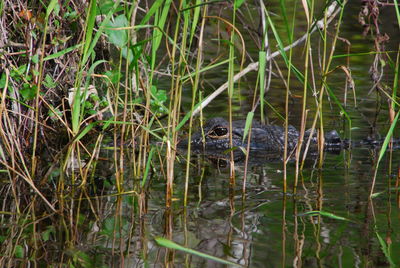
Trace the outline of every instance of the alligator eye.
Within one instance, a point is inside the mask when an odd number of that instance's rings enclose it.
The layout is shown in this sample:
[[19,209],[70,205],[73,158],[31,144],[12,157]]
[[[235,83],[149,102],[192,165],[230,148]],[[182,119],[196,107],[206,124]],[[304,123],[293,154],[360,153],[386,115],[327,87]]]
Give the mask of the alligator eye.
[[210,138],[213,138],[218,139],[225,138],[228,136],[228,129],[224,127],[217,127],[213,129],[207,134]]

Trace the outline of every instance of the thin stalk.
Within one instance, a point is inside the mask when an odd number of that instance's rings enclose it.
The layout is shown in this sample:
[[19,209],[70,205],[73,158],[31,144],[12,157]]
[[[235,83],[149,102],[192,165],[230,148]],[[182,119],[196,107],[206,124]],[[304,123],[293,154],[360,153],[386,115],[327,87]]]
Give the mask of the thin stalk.
[[[378,160],[376,164],[375,169],[374,175],[372,183],[369,197],[370,199],[373,197],[374,193],[374,189],[376,182],[377,173],[379,168],[380,163],[385,153],[388,146],[390,146],[391,139],[393,135],[396,125],[399,120],[400,110],[397,111],[397,115],[395,117],[395,103],[392,101],[390,109],[390,115],[391,125],[380,150]],[[392,100],[396,99],[399,70],[400,51],[397,53],[395,72],[393,91]],[[400,49],[400,45],[399,48]]]
[[[232,133],[232,102],[234,87],[234,67],[235,65],[234,60],[235,56],[234,45],[235,32],[233,29],[231,32],[230,41],[229,52],[229,56],[230,62],[229,60],[228,75],[228,99],[229,121],[229,140],[230,148],[233,148]],[[234,178],[235,174],[234,169],[234,157],[233,150],[231,150],[230,153],[230,182],[232,187],[235,183]],[[232,23],[233,27],[235,27],[236,8],[233,8],[233,14]]]
[[37,81],[37,89],[35,99],[35,122],[33,136],[34,134],[33,140],[32,155],[31,160],[32,158],[31,175],[32,179],[34,179],[35,172],[36,168],[36,151],[38,134],[39,118],[40,109],[39,106],[39,100],[40,92],[42,85],[42,81],[44,64],[44,60],[46,41],[48,26],[49,21],[49,17],[53,11],[57,3],[57,0],[52,0],[49,4],[46,10],[46,13],[44,27],[43,40],[41,48],[41,52],[39,66],[39,73]]
[[[311,36],[311,25],[309,20],[308,23],[308,33],[306,41],[305,56],[305,61],[304,66],[305,72],[304,76],[303,97],[302,112],[299,138],[296,151],[296,167],[294,187],[294,193],[296,193],[297,183],[298,185],[299,167],[300,155],[302,147],[304,134],[305,130],[306,118],[307,92],[308,86],[309,52],[310,54],[311,44],[310,40]],[[312,0],[311,3],[310,14],[310,18],[314,18],[314,1]]]
[[[121,185],[121,170],[117,167],[119,167],[118,160],[118,145],[117,147],[118,141],[118,136],[119,136],[118,132],[119,128],[115,122],[114,125],[114,131],[113,135],[114,141],[114,160],[116,184],[118,193],[122,192]],[[114,109],[114,115],[118,115],[119,102],[119,98],[121,83],[120,84],[122,70],[122,66],[123,58],[122,51],[121,49],[119,56],[118,73],[117,86],[115,90]],[[140,156],[140,151],[139,154]]]
[[[177,133],[175,127],[179,119],[179,109],[182,89],[182,85],[180,81],[181,73],[184,68],[182,68],[183,57],[185,48],[181,43],[180,55],[178,65],[178,69],[176,69],[175,57],[177,52],[178,46],[176,45],[180,34],[181,15],[179,13],[176,20],[175,28],[175,32],[173,42],[173,47],[170,61],[172,66],[172,70],[171,89],[172,89],[170,103],[170,112],[168,118],[168,126],[167,135],[168,139],[167,146],[167,178],[166,201],[166,206],[170,208],[172,200],[174,173],[175,151],[172,146],[175,146],[177,138]],[[183,2],[180,2],[179,10],[182,8]],[[186,40],[185,35],[182,41]]]
[[[332,61],[333,55],[335,50],[338,37],[343,16],[344,8],[342,8],[339,17],[336,28],[336,32],[333,40],[330,53],[328,59],[326,58],[327,50],[327,26],[324,27],[324,45],[323,54],[322,73],[323,75],[322,80],[322,84],[319,97],[319,103],[318,107],[320,123],[320,151],[319,166],[322,167],[323,161],[323,156],[324,139],[323,116],[323,104],[322,106],[323,99],[327,77],[326,75],[329,71]],[[329,13],[325,12],[324,19],[324,24],[325,26],[328,19],[328,14]],[[343,2],[342,4],[343,6],[347,3]]]
[[[289,97],[292,65],[292,57],[293,51],[291,46],[289,50],[288,71],[286,84],[285,97],[285,134],[284,145],[283,168],[283,192],[286,193],[287,189],[287,173],[288,151],[288,138],[289,116]],[[289,39],[289,43],[292,43],[294,33],[295,25],[296,12],[297,0],[295,6],[293,10],[293,17],[292,21],[291,32],[287,25],[287,32]],[[284,7],[283,1],[281,1],[281,5],[284,18],[286,17],[286,11]],[[287,20],[285,18],[285,23]]]
[[[196,96],[198,89],[200,77],[200,71],[202,62],[203,48],[203,40],[205,23],[205,19],[207,12],[207,4],[203,8],[203,18],[201,22],[198,44],[197,58],[196,63],[195,76],[195,80],[192,89],[192,98],[191,111],[192,111],[189,122],[189,127],[188,140],[190,141],[192,132],[193,115],[193,111],[195,106]],[[187,204],[188,188],[190,168],[190,159],[191,147],[191,143],[192,142],[188,142],[186,165],[185,186],[184,205],[186,208]]]
[[[399,77],[399,67],[400,61],[399,57],[400,51],[400,46],[399,44],[398,51],[396,61],[395,70],[394,68],[395,73],[394,74],[393,89],[392,96],[391,100],[395,100],[397,99],[397,93]],[[397,102],[393,101],[391,103],[391,109],[394,111],[396,104],[396,103]]]

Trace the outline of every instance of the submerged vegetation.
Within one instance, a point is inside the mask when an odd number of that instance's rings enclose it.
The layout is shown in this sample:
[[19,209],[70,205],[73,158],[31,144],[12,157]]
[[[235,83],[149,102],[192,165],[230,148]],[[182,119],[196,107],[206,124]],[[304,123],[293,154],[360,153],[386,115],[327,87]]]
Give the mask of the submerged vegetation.
[[[286,133],[285,151],[280,158],[282,203],[282,234],[286,227],[286,192],[298,197],[299,183],[304,183],[302,171],[310,138],[318,132],[318,138],[333,127],[328,115],[333,109],[337,128],[343,137],[352,140],[354,129],[361,128],[349,112],[357,109],[360,99],[373,95],[377,105],[386,112],[386,128],[375,131],[384,135],[384,142],[373,164],[374,174],[370,176],[368,192],[369,207],[373,207],[373,199],[380,194],[375,187],[384,157],[388,153],[390,179],[399,167],[392,165],[391,143],[399,117],[398,77],[399,65],[398,31],[400,24],[399,3],[370,0],[353,3],[359,14],[350,13],[347,0],[307,1],[217,1],[186,0],[124,1],[114,0],[90,1],[25,1],[5,0],[0,3],[0,149],[2,206],[1,217],[1,267],[42,265],[79,267],[144,265],[163,263],[167,266],[177,263],[190,266],[203,263],[191,256],[231,265],[252,266],[251,257],[236,258],[235,245],[229,238],[223,243],[223,253],[213,256],[194,250],[198,238],[190,237],[187,222],[191,214],[201,209],[202,198],[201,181],[195,190],[191,189],[193,174],[203,178],[206,169],[197,168],[193,160],[189,141],[186,153],[179,155],[176,146],[183,135],[190,141],[194,127],[201,127],[207,117],[224,116],[231,124],[235,118],[246,119],[245,139],[250,143],[252,119],[258,117],[263,124],[272,119],[275,124],[284,126],[287,134],[290,125],[295,125],[301,132],[296,152],[289,152]],[[229,189],[225,210],[229,210],[226,219],[235,216],[235,202],[242,202],[243,215],[242,232],[246,232],[244,215],[252,210],[244,205],[251,194],[246,190],[250,151],[249,146],[237,149],[245,154],[244,173],[235,175],[234,149],[225,152],[230,174],[224,183]],[[321,231],[319,227],[322,217],[355,225],[359,221],[324,211],[321,200],[299,212],[293,200],[295,220],[312,222],[316,238]],[[350,38],[342,36],[346,13],[358,18],[359,38],[369,45],[367,50],[354,49]],[[294,243],[295,250],[286,248],[292,259],[284,260],[286,245],[282,241],[282,266],[288,263],[301,267],[303,252],[301,234]],[[390,234],[384,239],[375,224],[376,239],[385,257],[383,261],[393,267],[400,262],[392,256]],[[381,31],[381,24],[388,23],[379,13],[383,8],[390,10],[397,36]],[[369,73],[357,74],[359,83],[352,72],[351,60],[370,62]],[[149,203],[163,212],[162,220],[149,219]],[[324,151],[321,145],[316,166],[320,172],[324,167]],[[400,179],[397,173],[396,182],[389,181],[389,190],[398,192]],[[179,228],[184,229],[182,236],[175,236],[177,210],[180,218]],[[195,208],[189,209],[193,190],[199,195]],[[369,92],[357,91],[358,83],[370,85]],[[344,152],[345,163],[350,164],[350,152]],[[207,108],[216,102],[215,110],[208,112]],[[240,199],[234,192],[240,186]],[[161,242],[158,252],[153,250]],[[181,257],[179,250],[188,254]],[[317,187],[322,191],[322,181]]]

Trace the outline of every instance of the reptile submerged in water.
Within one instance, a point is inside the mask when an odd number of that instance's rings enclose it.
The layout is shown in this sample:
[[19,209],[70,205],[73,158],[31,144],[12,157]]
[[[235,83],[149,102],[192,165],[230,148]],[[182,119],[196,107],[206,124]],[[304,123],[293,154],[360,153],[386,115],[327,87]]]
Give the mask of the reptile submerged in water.
[[[245,127],[245,121],[232,121],[232,132],[229,131],[229,122],[223,118],[217,117],[208,120],[204,126],[202,132],[201,130],[193,134],[191,140],[192,149],[198,150],[203,149],[207,151],[220,150],[218,151],[230,149],[230,133],[232,133],[232,143],[233,147],[247,147],[247,137],[243,139]],[[250,151],[281,152],[284,150],[285,133],[285,128],[275,125],[262,125],[256,121],[253,121],[252,126],[250,142]],[[327,150],[341,150],[346,143],[340,139],[337,131],[333,130],[325,134],[325,141],[324,148]],[[288,150],[292,150],[296,148],[300,134],[298,130],[293,126],[289,126],[287,135],[288,137]],[[317,135],[313,134],[311,142],[311,146],[316,149],[317,143]],[[189,140],[183,140],[179,143],[179,147],[187,146]],[[304,136],[305,141],[309,138],[310,130],[307,130]]]

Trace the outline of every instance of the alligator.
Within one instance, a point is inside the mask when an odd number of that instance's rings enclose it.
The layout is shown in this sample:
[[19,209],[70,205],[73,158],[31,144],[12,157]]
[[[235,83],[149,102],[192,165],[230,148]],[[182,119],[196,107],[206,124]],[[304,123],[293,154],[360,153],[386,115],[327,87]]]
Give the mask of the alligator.
[[[230,134],[228,121],[220,117],[208,119],[203,128],[203,131],[199,131],[193,134],[191,140],[191,148],[195,151],[225,151],[231,148],[229,136]],[[250,142],[250,151],[258,153],[263,152],[272,153],[283,152],[284,148],[285,128],[277,125],[263,125],[256,121],[253,121],[252,126]],[[336,130],[328,131],[324,136],[324,151],[338,152],[350,147],[350,141],[341,139]],[[247,138],[243,139],[245,126],[245,121],[232,121],[232,147],[237,148],[242,147],[247,149]],[[288,150],[293,151],[297,146],[300,134],[296,128],[290,125],[288,128]],[[352,146],[357,145],[357,147],[376,147],[382,144],[382,141],[367,139],[355,143],[351,143]],[[316,132],[311,136],[310,150],[316,153],[318,146],[318,140]],[[188,145],[188,139],[180,141],[178,147],[183,148]],[[305,132],[304,139],[306,143],[311,132],[311,129]],[[400,144],[397,140],[396,144]]]

